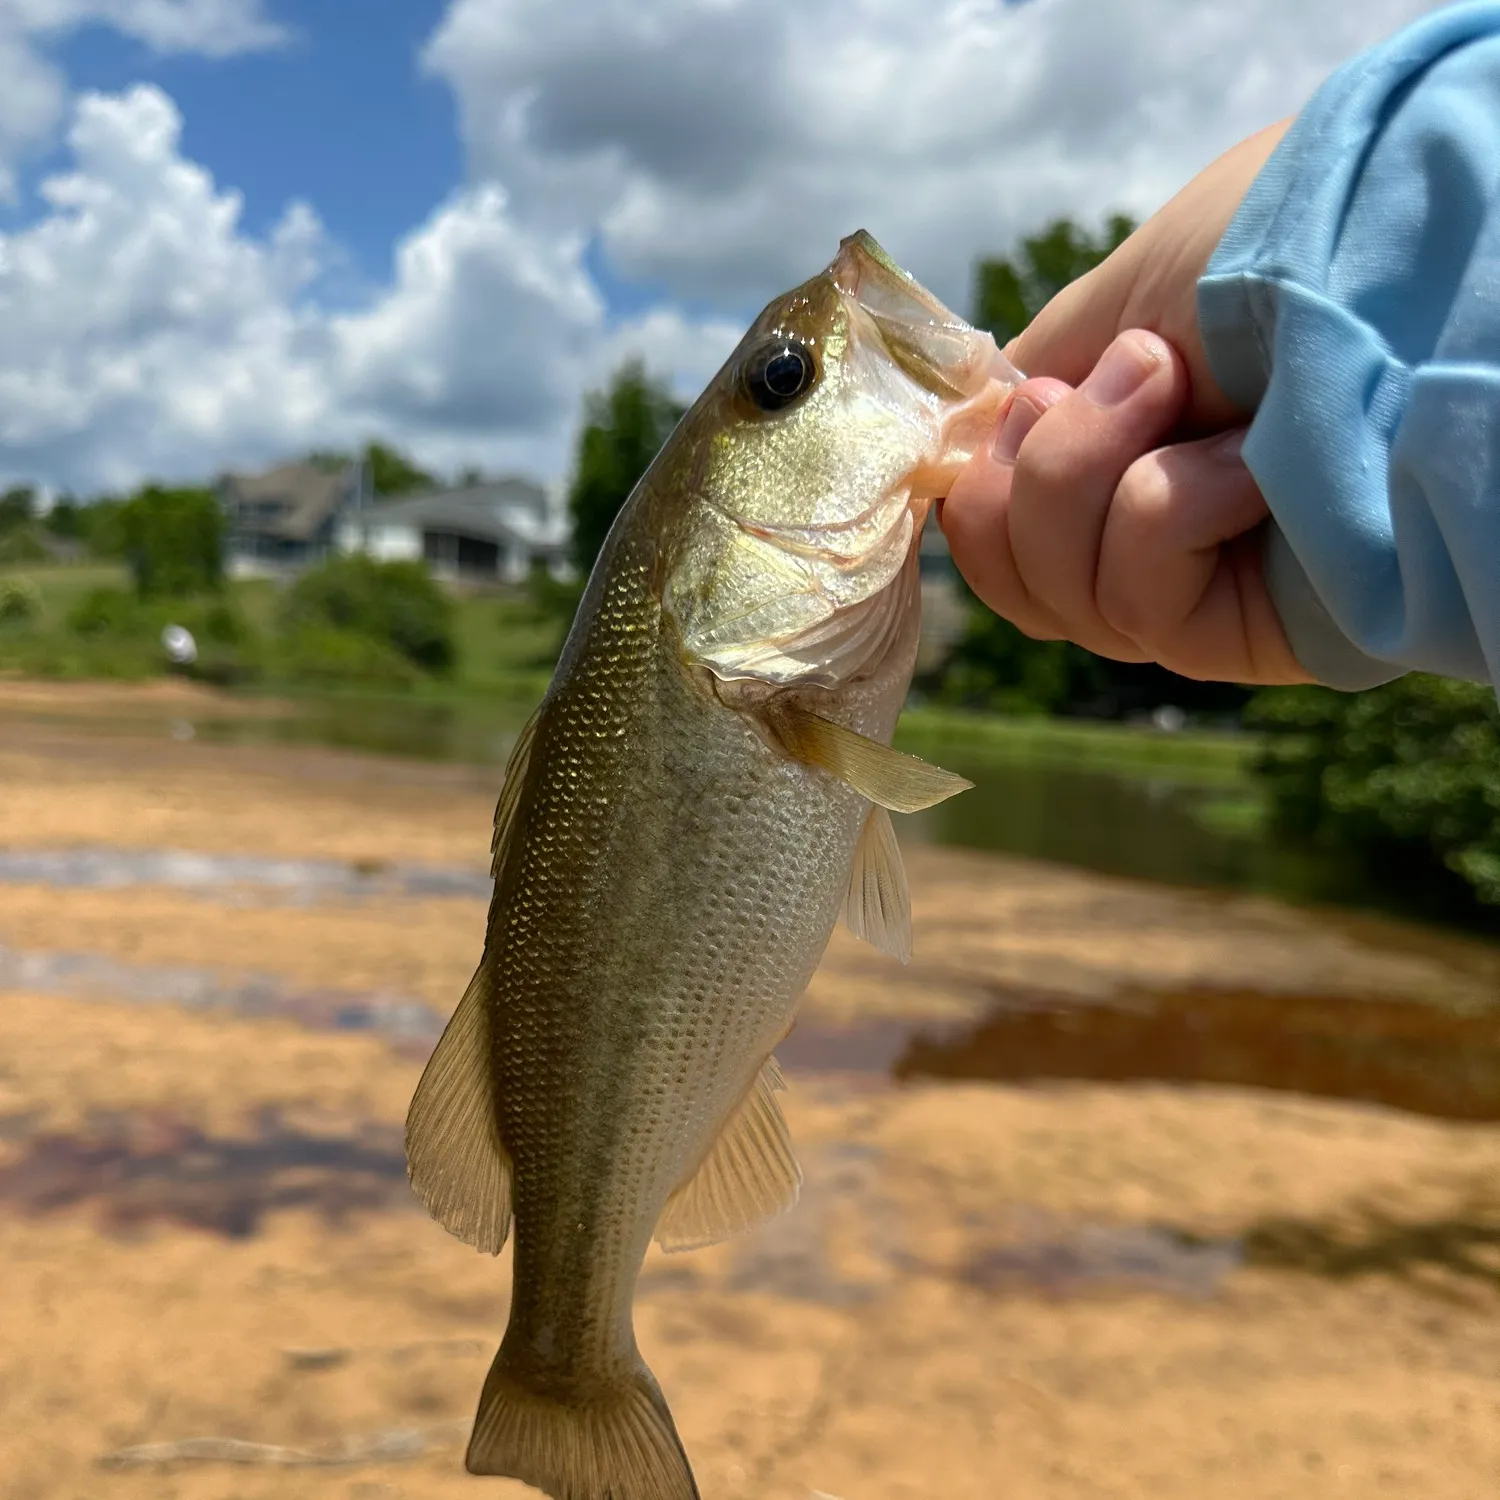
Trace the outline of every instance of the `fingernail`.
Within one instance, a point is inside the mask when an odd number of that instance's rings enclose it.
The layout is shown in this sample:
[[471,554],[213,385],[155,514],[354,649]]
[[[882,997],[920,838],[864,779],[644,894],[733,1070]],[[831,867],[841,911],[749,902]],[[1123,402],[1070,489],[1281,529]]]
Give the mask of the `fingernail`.
[[1026,396],[1012,399],[993,444],[992,455],[995,462],[1005,464],[1013,464],[1025,437],[1042,414],[1042,409]]
[[1135,392],[1164,361],[1165,352],[1161,342],[1152,335],[1132,332],[1119,337],[1109,347],[1079,389],[1095,406],[1105,408],[1120,404]]

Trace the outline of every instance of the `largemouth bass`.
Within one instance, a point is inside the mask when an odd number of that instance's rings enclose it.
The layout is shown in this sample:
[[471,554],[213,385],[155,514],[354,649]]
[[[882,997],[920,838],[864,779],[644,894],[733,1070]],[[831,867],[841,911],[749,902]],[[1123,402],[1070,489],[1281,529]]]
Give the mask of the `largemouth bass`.
[[589,581],[547,695],[514,749],[495,815],[494,892],[481,962],[418,1085],[406,1124],[410,1178],[424,1205],[454,1235],[496,1254],[515,1225],[513,1293],[508,1325],[483,1389],[465,1462],[472,1473],[518,1477],[560,1500],[696,1500],[698,1492],[663,1395],[638,1351],[631,1316],[636,1280],[653,1234],[668,1251],[710,1244],[761,1222],[795,1203],[801,1178],[776,1095],[783,1085],[773,1055],[841,912],[854,932],[903,960],[910,954],[908,892],[889,813],[925,807],[970,784],[888,746],[914,667],[920,616],[918,541],[928,509],[990,431],[1015,375],[986,334],[967,326],[910,278],[861,230],[822,273],[769,305],[674,432],[619,514]]

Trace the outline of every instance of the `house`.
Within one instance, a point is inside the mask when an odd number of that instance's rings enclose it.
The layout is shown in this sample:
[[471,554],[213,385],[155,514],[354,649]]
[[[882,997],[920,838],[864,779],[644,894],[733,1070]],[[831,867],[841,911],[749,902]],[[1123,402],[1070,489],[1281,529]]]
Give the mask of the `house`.
[[339,526],[344,517],[360,509],[365,497],[365,469],[359,462],[329,466],[307,463],[286,464],[260,475],[225,475],[216,488],[226,519],[226,566],[231,576],[275,575],[293,572],[321,560],[335,548]]
[[538,562],[559,578],[569,572],[570,532],[560,493],[522,478],[505,478],[452,489],[437,490],[373,504],[364,509],[346,513],[338,529],[338,545],[344,551],[361,551],[382,560],[411,559],[425,561],[435,576],[464,583],[515,583],[523,581]]

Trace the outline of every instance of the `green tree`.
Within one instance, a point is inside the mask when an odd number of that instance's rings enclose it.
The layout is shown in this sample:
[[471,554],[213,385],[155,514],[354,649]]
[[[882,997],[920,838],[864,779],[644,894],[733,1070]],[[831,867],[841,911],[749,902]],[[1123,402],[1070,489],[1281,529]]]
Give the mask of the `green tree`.
[[123,556],[125,549],[123,515],[127,502],[119,498],[106,496],[97,498],[79,507],[77,517],[78,537],[93,556],[115,558]]
[[1002,347],[1021,332],[1042,307],[1063,288],[1099,264],[1133,232],[1136,223],[1125,214],[1111,215],[1096,235],[1065,218],[1058,219],[1039,234],[1023,239],[1011,256],[982,259],[975,266],[973,322],[991,331]]
[[25,526],[35,516],[36,502],[35,490],[31,486],[20,485],[11,487],[0,494],[0,534]]
[[218,589],[222,583],[224,516],[215,494],[207,489],[186,487],[170,489],[148,484],[120,508],[118,515],[120,542],[140,598],[182,597]]
[[418,467],[406,456],[395,449],[377,441],[370,441],[364,450],[363,460],[367,467],[370,487],[377,498],[388,498],[436,487],[436,481],[430,474]]
[[82,539],[81,506],[70,496],[64,495],[54,502],[46,517],[46,528],[56,537],[76,541]]
[[1268,792],[1274,831],[1286,838],[1343,854],[1379,887],[1404,901],[1452,914],[1455,897],[1500,906],[1500,715],[1492,688],[1412,673],[1380,687],[1352,695],[1318,687],[1274,688],[1257,693],[1245,717],[1269,737],[1255,767]]
[[568,499],[572,521],[574,562],[582,575],[590,572],[616,515],[684,413],[665,386],[649,378],[640,360],[631,360],[617,371],[607,390],[590,394],[586,401],[584,425],[578,441],[575,473]]
[[958,706],[1017,715],[1058,714],[1096,696],[1104,681],[1103,661],[1069,642],[1033,640],[987,608],[960,582],[967,607],[966,629],[933,682],[922,685],[941,701]]

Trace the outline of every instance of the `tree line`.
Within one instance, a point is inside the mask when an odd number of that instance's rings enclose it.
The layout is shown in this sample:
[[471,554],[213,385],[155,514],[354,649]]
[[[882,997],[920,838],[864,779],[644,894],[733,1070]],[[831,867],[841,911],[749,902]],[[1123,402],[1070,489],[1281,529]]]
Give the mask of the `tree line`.
[[[1376,885],[1447,913],[1500,909],[1500,715],[1490,688],[1413,675],[1363,694],[1344,694],[1314,687],[1248,691],[1235,685],[1195,682],[1156,666],[1111,662],[1066,642],[1035,642],[982,606],[955,574],[967,624],[948,660],[916,686],[930,700],[1002,714],[1123,718],[1172,704],[1194,721],[1244,724],[1263,736],[1257,773],[1266,792],[1272,836],[1337,852],[1368,873]],[[60,544],[127,562],[137,605],[104,591],[76,607],[80,629],[111,630],[149,600],[223,600],[223,518],[211,489],[147,485],[129,496],[58,500],[42,519],[33,490],[16,486],[0,494],[0,568],[46,560]],[[294,587],[280,615],[284,651],[314,674],[328,662],[358,677],[444,671],[451,660],[451,624],[440,594],[416,575],[388,575],[366,560],[345,559]],[[616,514],[684,412],[668,388],[633,360],[585,401],[568,496],[577,573],[587,576]],[[1129,217],[1113,214],[1092,230],[1065,218],[974,266],[970,318],[1004,343],[1017,335],[1046,301],[1120,245],[1134,227]],[[391,446],[373,442],[362,451],[378,495],[393,496],[432,486],[434,477]],[[244,635],[233,609],[216,605],[199,610],[204,635],[232,657]],[[571,614],[579,588],[537,578],[538,599],[560,616]],[[0,628],[32,608],[23,588],[0,588]],[[342,466],[351,455],[319,452],[312,461]]]

